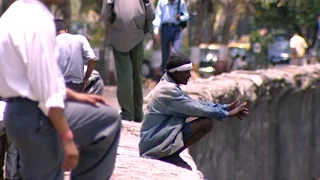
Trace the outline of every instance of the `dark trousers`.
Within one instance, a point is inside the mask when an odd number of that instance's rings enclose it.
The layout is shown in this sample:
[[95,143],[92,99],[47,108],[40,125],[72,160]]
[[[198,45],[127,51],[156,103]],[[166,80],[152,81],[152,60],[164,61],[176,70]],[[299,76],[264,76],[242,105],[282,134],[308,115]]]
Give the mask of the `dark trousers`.
[[144,56],[143,51],[143,42],[140,42],[139,44],[128,52],[122,52],[117,50],[113,47],[113,51],[115,59],[115,63],[117,79],[117,95],[118,101],[122,111],[121,114],[122,118],[126,120],[134,120],[140,122],[143,118],[143,113],[142,109],[143,103],[142,78],[142,72],[141,72],[143,57]]
[[162,72],[163,74],[165,71],[167,62],[171,51],[170,48],[172,44],[172,52],[175,53],[179,53],[181,49],[182,43],[182,41],[180,37],[181,29],[179,25],[168,25],[164,24],[161,28],[161,42],[162,58],[162,62],[161,66]]
[[[18,99],[13,101],[8,101],[4,116],[4,123],[8,134],[17,146],[19,151],[20,158],[21,172],[24,180],[64,180],[64,175],[62,165],[64,156],[59,137],[51,122],[38,107],[38,103],[26,99],[22,100]],[[75,142],[80,152],[79,163],[76,169],[71,172],[71,179],[82,180],[104,180],[109,179],[114,169],[120,133],[121,121],[117,111],[111,107],[102,105],[98,107],[86,104],[74,102],[66,102],[65,106],[65,116],[73,133]]]
[[84,92],[90,94],[96,94],[102,96],[104,91],[104,83],[102,78],[100,77],[99,77],[94,80],[90,82],[89,83],[87,87],[86,87]]
[[[16,146],[15,145],[6,134],[4,126],[3,121],[0,121],[0,170],[0,180],[6,179],[7,180],[18,180],[22,179],[20,174],[19,171],[19,159],[18,150]],[[4,171],[3,173],[3,168],[5,165],[5,178],[3,177]]]
[[66,82],[66,87],[71,89],[77,92],[84,92],[83,85],[83,83],[78,84],[76,83],[68,82],[67,84]]

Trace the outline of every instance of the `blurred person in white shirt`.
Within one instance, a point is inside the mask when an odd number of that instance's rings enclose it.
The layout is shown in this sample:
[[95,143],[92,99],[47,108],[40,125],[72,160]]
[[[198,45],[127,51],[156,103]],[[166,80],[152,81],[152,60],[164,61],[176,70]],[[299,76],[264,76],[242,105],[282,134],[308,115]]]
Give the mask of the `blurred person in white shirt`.
[[290,45],[291,51],[290,58],[291,56],[290,64],[295,65],[303,65],[307,64],[307,60],[305,56],[306,52],[306,50],[308,47],[308,45],[305,39],[301,36],[299,34],[296,30],[293,34],[293,35],[290,40]]

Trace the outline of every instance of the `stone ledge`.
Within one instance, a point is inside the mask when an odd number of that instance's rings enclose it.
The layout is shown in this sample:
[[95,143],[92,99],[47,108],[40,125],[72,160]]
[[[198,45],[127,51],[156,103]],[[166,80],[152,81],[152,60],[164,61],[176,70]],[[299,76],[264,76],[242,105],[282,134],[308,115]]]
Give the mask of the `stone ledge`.
[[221,180],[236,179],[240,180],[257,179],[261,180],[280,179],[300,180],[303,179],[317,179],[320,175],[320,132],[318,131],[320,127],[320,112],[318,108],[320,104],[320,64],[315,65],[297,66],[289,66],[271,69],[254,71],[236,71],[207,79],[203,79],[191,80],[187,86],[182,87],[186,93],[196,99],[205,100],[220,103],[228,103],[236,99],[249,102],[248,108],[251,114],[241,122],[235,118],[228,119],[223,122],[213,121],[213,128],[211,132],[195,145],[190,148],[190,152],[196,163],[207,179],[217,179]]
[[[181,157],[194,169],[194,171],[190,171],[173,165],[156,160],[153,160],[139,157],[139,153],[138,148],[140,129],[141,124],[127,121],[122,121],[122,129],[118,151],[117,155],[116,166],[112,176],[110,180],[201,180],[202,174],[198,172],[195,164],[192,158],[189,154],[187,150],[181,153]],[[65,180],[69,180],[69,175],[70,174],[66,173]]]
[[320,64],[315,65],[297,66],[288,66],[280,68],[252,71],[234,71],[230,73],[225,73],[221,75],[212,77],[208,79],[198,79],[190,81],[187,86],[183,86],[182,89],[187,93],[194,98],[202,100],[206,100],[214,102],[222,102],[220,101],[239,99],[245,100],[252,102],[262,99],[269,99],[273,97],[281,97],[281,95],[290,92],[297,92],[305,90],[309,88],[313,88],[319,83],[320,75]]

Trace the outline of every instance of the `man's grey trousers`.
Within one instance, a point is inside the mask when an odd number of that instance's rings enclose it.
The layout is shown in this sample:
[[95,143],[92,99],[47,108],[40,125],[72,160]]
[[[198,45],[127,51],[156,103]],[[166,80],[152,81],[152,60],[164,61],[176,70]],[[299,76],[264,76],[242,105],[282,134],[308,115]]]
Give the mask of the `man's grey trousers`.
[[[61,168],[64,156],[58,135],[50,120],[46,117],[38,107],[38,103],[26,99],[23,100],[8,102],[5,111],[4,122],[8,135],[17,146],[19,150],[22,176],[24,180],[63,180],[64,176],[63,168]],[[71,179],[76,180],[104,180],[109,179],[112,174],[114,168],[121,127],[121,120],[116,110],[108,106],[101,105],[99,108],[86,104],[73,102],[66,102],[65,116],[68,121],[69,125],[73,132],[75,141],[78,147],[80,154],[79,163],[76,169],[71,172]]]

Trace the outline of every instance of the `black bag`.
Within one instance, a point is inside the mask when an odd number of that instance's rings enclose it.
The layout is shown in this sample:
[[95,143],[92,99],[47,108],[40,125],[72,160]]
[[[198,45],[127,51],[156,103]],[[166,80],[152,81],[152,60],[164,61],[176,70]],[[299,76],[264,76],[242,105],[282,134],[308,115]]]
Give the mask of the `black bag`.
[[[187,28],[187,21],[181,21],[180,20],[179,25],[183,30],[186,26]],[[181,0],[178,0],[178,4],[177,11],[178,15],[181,15],[179,16],[183,15],[184,15],[184,14],[180,12],[180,8]]]

